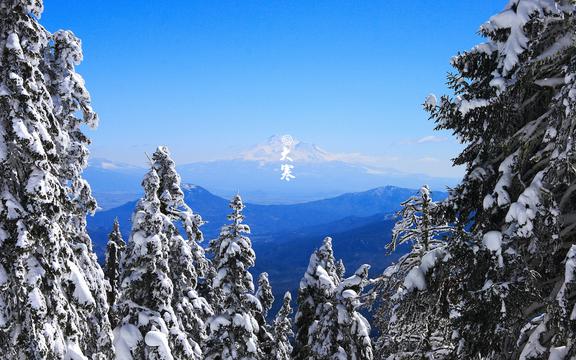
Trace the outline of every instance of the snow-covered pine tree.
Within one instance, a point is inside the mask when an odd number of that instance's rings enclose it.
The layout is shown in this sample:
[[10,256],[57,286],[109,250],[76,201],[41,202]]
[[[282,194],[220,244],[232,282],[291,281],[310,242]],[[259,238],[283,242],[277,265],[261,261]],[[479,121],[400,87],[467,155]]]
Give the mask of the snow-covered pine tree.
[[5,358],[75,358],[87,356],[97,360],[113,357],[104,275],[96,260],[85,226],[87,213],[96,209],[89,186],[80,176],[86,164],[88,139],[80,130],[80,125],[96,126],[97,117],[90,107],[90,98],[82,79],[73,68],[83,59],[79,40],[68,31],[60,31],[52,35],[38,23],[43,7],[42,1],[5,0],[0,2],[0,124],[0,192],[0,347]]
[[161,202],[157,196],[160,186],[160,178],[153,166],[143,179],[144,196],[137,204],[132,220],[133,226],[123,261],[123,270],[119,297],[115,309],[120,322],[114,331],[114,341],[117,359],[202,359],[201,348],[184,330],[172,306],[174,287],[170,278],[169,259],[169,241],[172,237],[174,229],[169,218],[161,212]]
[[[105,277],[108,282],[109,287],[107,293],[107,298],[109,306],[112,308],[116,302],[117,298],[118,298],[120,277],[121,273],[120,262],[125,250],[126,245],[121,234],[119,224],[118,218],[116,218],[113,225],[113,229],[108,237],[108,241],[106,250],[104,271]],[[110,312],[110,318],[112,326],[115,327],[116,322],[112,312]]]
[[[397,214],[398,220],[393,229],[391,242],[387,247],[392,251],[402,245],[411,245],[410,252],[402,257],[394,264],[387,269],[377,290],[383,299],[380,303],[376,318],[381,334],[377,346],[379,355],[383,357],[420,359],[446,353],[446,343],[450,344],[451,334],[438,331],[445,329],[437,324],[448,321],[442,319],[444,315],[433,314],[437,304],[433,296],[421,296],[413,292],[437,292],[434,266],[446,256],[445,243],[440,237],[446,235],[455,229],[442,220],[439,204],[431,198],[430,189],[425,184],[417,194],[401,204],[402,208]],[[415,313],[415,308],[422,309]]]
[[258,288],[256,294],[256,296],[260,302],[262,306],[262,313],[264,317],[267,317],[269,311],[272,307],[274,300],[275,300],[272,291],[271,285],[270,285],[268,273],[264,272],[259,275],[258,282]]
[[292,359],[291,355],[293,348],[290,342],[290,338],[294,335],[292,329],[292,323],[291,319],[292,309],[291,304],[292,298],[290,292],[286,292],[283,299],[283,304],[276,317],[274,320],[273,326],[274,344],[271,359],[284,360],[290,360]]
[[228,217],[232,224],[224,226],[218,238],[211,241],[209,250],[213,257],[213,263],[216,273],[213,283],[214,291],[218,293],[219,304],[214,304],[216,314],[208,320],[209,335],[204,347],[205,360],[241,359],[248,360],[262,359],[263,355],[258,338],[260,330],[258,322],[254,316],[255,312],[262,312],[262,306],[257,298],[253,295],[254,287],[252,275],[247,270],[255,265],[255,255],[252,249],[250,240],[245,234],[251,233],[248,225],[242,223],[244,219],[242,212],[244,206],[240,196],[236,195],[229,204],[233,212]]
[[442,265],[443,276],[437,275],[448,291],[434,298],[452,319],[454,351],[451,355],[461,358],[519,359],[539,359],[551,357],[570,358],[576,355],[573,320],[570,316],[576,299],[560,291],[572,283],[570,250],[576,241],[574,146],[576,89],[575,3],[563,0],[510,0],[505,9],[481,27],[481,33],[488,41],[452,59],[457,72],[449,76],[449,83],[457,98],[443,96],[439,102],[431,95],[424,104],[439,128],[451,130],[467,147],[455,160],[456,165],[466,165],[466,174],[461,184],[450,192],[445,208],[451,222],[466,223],[470,233],[451,237],[446,249],[451,259]]
[[329,302],[334,296],[334,292],[340,281],[334,257],[332,246],[332,238],[326,237],[323,242],[323,245],[311,255],[308,267],[306,272],[300,283],[297,302],[298,308],[295,318],[296,335],[293,356],[295,360],[304,360],[311,359],[312,353],[311,344],[315,341],[310,335],[310,328],[320,319],[325,303]]
[[352,360],[373,360],[373,353],[370,332],[371,328],[366,318],[359,313],[358,309],[362,303],[360,299],[364,288],[368,283],[368,275],[369,265],[362,265],[352,276],[340,282],[335,290],[333,298],[323,304],[319,309],[319,318],[311,326],[309,332],[310,344],[310,353],[308,359],[315,360],[347,359]]
[[[161,146],[152,155],[152,165],[160,179],[157,195],[160,201],[160,212],[171,221],[165,222],[165,231],[169,236],[169,276],[174,286],[172,300],[172,306],[180,324],[188,334],[197,344],[201,344],[206,338],[205,322],[209,316],[213,315],[213,311],[207,300],[197,293],[198,278],[206,276],[209,263],[202,248],[197,241],[201,241],[203,237],[200,228],[203,222],[200,216],[194,213],[184,200],[184,194],[181,188],[181,180],[167,147]],[[184,239],[178,232],[179,225],[183,226],[188,240]]]
[[259,330],[258,337],[261,349],[264,354],[272,354],[274,346],[274,339],[271,326],[267,322],[267,316],[269,311],[272,307],[274,300],[275,300],[272,292],[272,288],[269,281],[268,273],[264,272],[259,275],[258,282],[258,288],[255,295],[259,301],[261,306],[261,310],[256,309],[254,315],[259,325]]

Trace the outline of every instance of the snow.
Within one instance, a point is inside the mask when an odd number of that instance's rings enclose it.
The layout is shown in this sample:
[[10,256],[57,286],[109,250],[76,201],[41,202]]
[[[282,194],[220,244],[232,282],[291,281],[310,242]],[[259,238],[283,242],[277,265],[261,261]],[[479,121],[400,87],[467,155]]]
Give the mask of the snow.
[[63,360],[90,360],[85,356],[84,356],[77,342],[69,342],[67,343],[66,354]]
[[509,29],[510,33],[504,42],[497,42],[498,49],[501,56],[501,61],[502,75],[505,76],[518,64],[520,54],[524,52],[528,43],[528,39],[524,32],[524,27],[533,14],[542,12],[543,8],[554,11],[553,5],[546,5],[545,1],[537,0],[510,0],[504,11],[491,17],[488,22],[482,26],[482,29],[493,32],[502,29]]
[[490,231],[485,233],[483,237],[483,241],[482,242],[485,247],[492,252],[496,253],[498,259],[498,263],[500,267],[504,266],[501,247],[502,245],[502,233],[499,231]]
[[128,360],[132,360],[133,358],[131,353],[131,349],[134,349],[137,345],[142,339],[142,335],[137,327],[131,324],[126,324],[114,330],[114,345],[117,359]]
[[145,337],[145,342],[147,346],[153,347],[157,347],[158,352],[160,355],[162,360],[172,360],[173,358],[169,347],[167,338],[166,334],[156,330],[152,330],[147,333]]
[[410,270],[405,279],[403,285],[406,289],[407,293],[411,291],[415,288],[422,291],[426,289],[426,283],[425,276],[422,270],[418,267],[415,267]]
[[12,127],[14,132],[17,137],[23,140],[27,140],[31,142],[33,141],[33,138],[26,127],[22,119],[18,118],[14,118],[12,121]]
[[12,33],[10,34],[9,34],[6,41],[6,45],[5,45],[7,49],[16,50],[22,51],[19,38],[17,34],[16,33]]
[[88,305],[94,305],[95,301],[93,297],[89,287],[82,273],[76,265],[72,262],[68,260],[68,266],[70,270],[68,274],[68,280],[74,284],[74,290],[73,295],[76,300],[81,304]]
[[37,311],[44,311],[46,308],[46,304],[45,299],[43,295],[38,288],[34,288],[29,292],[28,297],[28,303],[30,304],[31,308]]
[[536,216],[540,202],[540,195],[542,188],[542,179],[544,175],[544,171],[541,171],[536,174],[530,186],[525,189],[516,202],[511,205],[506,216],[506,222],[512,222],[514,221],[520,226],[517,231],[518,235],[526,237],[532,235],[533,226],[532,221]]
[[556,297],[556,299],[563,310],[566,311],[566,301],[565,297],[566,293],[567,285],[575,281],[576,265],[576,245],[572,245],[568,252],[566,257],[564,277],[564,281]]
[[318,277],[318,282],[320,287],[322,287],[326,289],[332,289],[336,286],[335,285],[330,276],[324,268],[320,265],[319,264],[316,268],[316,273]]
[[564,78],[560,77],[558,78],[548,78],[536,80],[533,82],[537,85],[543,87],[554,87],[562,85],[564,85]]
[[231,323],[226,317],[222,316],[218,316],[216,317],[211,319],[209,323],[210,331],[211,332],[213,333],[218,331],[222,326],[226,327],[230,325]]
[[0,287],[4,286],[8,281],[8,276],[6,271],[2,264],[0,264]]
[[499,231],[490,231],[483,235],[483,244],[488,250],[496,252],[501,250],[502,240],[502,233]]
[[246,343],[247,349],[248,352],[253,353],[257,353],[257,348],[255,343],[253,339],[251,338],[249,339],[248,339]]
[[251,319],[250,319],[248,314],[234,314],[233,319],[233,323],[235,327],[240,327],[245,329],[248,333],[252,333],[254,330],[253,328]]
[[568,352],[568,348],[565,346],[561,346],[559,347],[554,347],[550,349],[550,354],[548,360],[564,360]]
[[512,169],[516,162],[518,151],[517,151],[510,155],[501,163],[499,167],[499,171],[501,175],[495,187],[494,192],[497,198],[497,202],[498,206],[502,207],[510,203],[510,196],[506,190],[507,187],[509,189],[512,178]]
[[437,106],[437,97],[434,95],[436,94],[429,94],[426,98],[424,104],[426,108],[432,108]]
[[524,346],[523,350],[520,355],[519,360],[526,360],[535,358],[539,358],[547,349],[541,345],[540,341],[540,337],[546,330],[546,321],[542,321],[531,334],[526,345]]
[[476,109],[476,108],[485,107],[489,105],[490,105],[490,101],[485,99],[474,99],[470,100],[462,100],[459,105],[458,109],[464,117],[469,111]]

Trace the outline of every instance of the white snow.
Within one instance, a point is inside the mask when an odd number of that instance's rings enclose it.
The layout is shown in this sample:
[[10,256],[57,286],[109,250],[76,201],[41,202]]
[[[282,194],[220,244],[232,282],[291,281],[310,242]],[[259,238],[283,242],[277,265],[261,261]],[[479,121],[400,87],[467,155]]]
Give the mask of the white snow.
[[519,226],[517,230],[518,235],[526,237],[530,236],[532,234],[533,226],[532,221],[536,217],[540,203],[540,195],[542,188],[542,179],[544,175],[544,171],[541,171],[536,174],[530,186],[525,189],[516,202],[511,205],[506,216],[506,222],[511,222],[515,221]]
[[79,303],[87,305],[94,305],[95,301],[93,297],[89,287],[82,273],[74,263],[68,260],[68,266],[70,270],[68,274],[68,280],[74,284],[74,290],[73,294],[75,298]]
[[69,341],[67,344],[66,350],[66,354],[64,358],[64,360],[90,360],[85,356],[83,355],[82,351],[79,346],[78,343]]
[[14,50],[14,49],[22,51],[18,35],[16,33],[12,33],[8,35],[6,42],[6,48],[9,49]]
[[407,289],[405,290],[409,292],[415,288],[419,290],[426,290],[426,284],[425,275],[419,267],[415,267],[410,270],[405,279],[403,285]]
[[14,132],[17,137],[23,140],[27,140],[31,142],[33,141],[33,138],[26,127],[22,119],[18,118],[14,118],[12,121],[12,127]]
[[498,260],[499,267],[504,267],[504,262],[503,260],[501,246],[502,248],[502,233],[499,231],[490,231],[483,235],[483,244],[486,248],[492,252],[496,253]]
[[550,349],[550,354],[548,360],[564,360],[568,352],[568,348],[565,346],[561,346],[559,347],[554,347]]
[[172,360],[173,358],[169,347],[167,338],[166,334],[156,330],[152,330],[147,333],[145,337],[145,343],[149,346],[153,347],[157,347],[158,352],[163,360]]
[[519,55],[523,53],[527,47],[528,39],[524,32],[524,27],[534,13],[541,13],[544,7],[551,11],[555,10],[544,2],[539,0],[511,0],[507,5],[505,10],[498,14],[491,17],[488,23],[483,25],[483,28],[490,31],[495,31],[501,29],[509,29],[510,33],[504,42],[497,42],[499,52],[501,56],[502,75],[505,76],[516,66],[519,60]]
[[496,252],[501,250],[502,240],[502,233],[499,231],[490,231],[483,235],[483,244],[488,250]]
[[30,304],[31,308],[37,311],[45,311],[46,307],[46,304],[45,299],[43,295],[38,288],[35,287],[29,292],[28,297],[28,303]]
[[520,355],[519,360],[525,360],[539,358],[547,349],[541,345],[540,341],[540,337],[546,330],[546,319],[539,324],[529,337],[528,341]]
[[114,330],[114,345],[117,359],[128,360],[132,360],[131,350],[137,346],[138,342],[142,340],[142,336],[138,328],[131,324],[126,324]]
[[426,98],[424,103],[425,107],[436,107],[437,103],[437,98],[435,94],[429,94]]
[[8,276],[6,271],[2,264],[0,264],[0,288],[8,282]]
[[469,111],[476,109],[476,108],[485,107],[489,105],[490,105],[490,101],[485,99],[474,99],[470,100],[462,100],[459,105],[458,109],[464,117]]
[[222,316],[218,316],[214,318],[212,318],[209,322],[210,332],[214,333],[218,331],[220,327],[225,326],[225,327],[230,325],[231,323],[226,317]]

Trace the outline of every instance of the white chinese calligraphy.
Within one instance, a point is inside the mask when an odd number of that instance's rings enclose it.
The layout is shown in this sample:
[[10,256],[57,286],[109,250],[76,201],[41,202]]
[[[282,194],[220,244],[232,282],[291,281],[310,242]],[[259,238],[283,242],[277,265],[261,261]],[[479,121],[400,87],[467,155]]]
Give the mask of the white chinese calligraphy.
[[[291,148],[294,142],[293,138],[289,135],[283,135],[282,138],[283,149],[281,153],[281,161],[286,161],[293,162],[292,158],[288,156],[291,151]],[[281,165],[282,176],[281,174],[281,180],[288,181],[297,178],[291,173],[294,166],[290,164],[285,163]]]

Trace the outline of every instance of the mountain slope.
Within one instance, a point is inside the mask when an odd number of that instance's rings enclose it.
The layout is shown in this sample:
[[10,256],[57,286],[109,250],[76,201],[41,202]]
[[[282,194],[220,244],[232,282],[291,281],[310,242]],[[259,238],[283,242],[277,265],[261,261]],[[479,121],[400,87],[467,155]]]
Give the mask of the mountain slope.
[[[401,202],[413,194],[415,190],[387,186],[359,193],[351,193],[328,199],[293,205],[268,205],[246,204],[245,214],[247,223],[251,226],[254,242],[272,239],[266,234],[273,234],[326,224],[354,216],[360,218],[379,214],[392,212],[398,209]],[[206,239],[212,239],[218,235],[220,227],[227,221],[225,217],[229,214],[228,200],[217,196],[199,186],[185,185],[184,190],[186,203],[207,222],[202,228]],[[122,233],[128,238],[131,226],[131,216],[136,202],[132,201],[116,208],[105,211],[98,212],[95,216],[88,219],[88,229],[94,242],[96,253],[102,254],[106,241],[107,235],[115,218],[119,218]],[[444,197],[445,193],[439,193],[432,195],[436,198]]]

